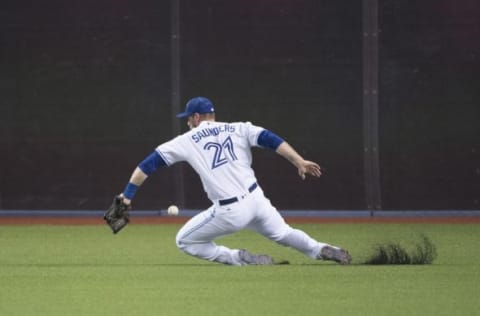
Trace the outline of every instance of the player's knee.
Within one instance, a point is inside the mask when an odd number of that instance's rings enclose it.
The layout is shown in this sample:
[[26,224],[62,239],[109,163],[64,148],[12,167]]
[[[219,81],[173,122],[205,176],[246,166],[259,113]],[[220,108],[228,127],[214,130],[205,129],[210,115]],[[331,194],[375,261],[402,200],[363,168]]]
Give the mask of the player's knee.
[[176,245],[179,249],[183,250],[184,249],[188,246],[188,244],[181,236],[177,235],[176,238]]
[[195,244],[190,244],[185,242],[181,240],[177,240],[176,243],[176,244],[179,249],[187,254],[194,256],[198,255],[197,254]]
[[197,245],[193,243],[187,242],[189,241],[177,235],[176,240],[176,244],[179,249],[187,254],[194,256],[197,256],[198,252]]

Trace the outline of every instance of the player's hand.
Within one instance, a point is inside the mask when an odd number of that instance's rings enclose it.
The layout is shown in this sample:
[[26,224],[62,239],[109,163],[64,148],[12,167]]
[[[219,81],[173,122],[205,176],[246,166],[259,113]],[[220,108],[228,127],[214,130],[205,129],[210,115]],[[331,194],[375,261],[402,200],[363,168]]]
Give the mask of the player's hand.
[[315,177],[319,177],[322,175],[321,168],[317,163],[311,161],[305,160],[304,160],[299,164],[298,168],[298,172],[299,176],[303,179],[305,179],[307,174]]
[[121,199],[122,197],[123,203],[125,203],[127,205],[131,205],[131,200],[124,197],[123,193],[121,193],[118,195]]

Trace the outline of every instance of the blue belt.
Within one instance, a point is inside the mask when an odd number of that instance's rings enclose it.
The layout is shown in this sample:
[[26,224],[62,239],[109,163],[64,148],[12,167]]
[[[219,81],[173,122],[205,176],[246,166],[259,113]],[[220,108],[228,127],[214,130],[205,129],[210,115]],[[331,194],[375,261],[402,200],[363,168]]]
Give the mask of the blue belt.
[[[226,205],[234,203],[238,201],[239,199],[236,197],[234,197],[232,198],[220,200],[218,201],[219,205],[223,206]],[[251,185],[248,189],[249,193],[253,192],[257,187],[258,185],[255,181],[255,183]]]

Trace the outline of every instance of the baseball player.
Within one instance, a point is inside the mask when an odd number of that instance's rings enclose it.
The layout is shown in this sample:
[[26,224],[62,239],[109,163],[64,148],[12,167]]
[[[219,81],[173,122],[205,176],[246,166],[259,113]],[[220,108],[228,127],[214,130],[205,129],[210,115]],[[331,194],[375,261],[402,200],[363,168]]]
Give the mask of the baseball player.
[[282,245],[291,247],[314,259],[323,260],[331,260],[341,264],[349,264],[352,258],[346,250],[324,243],[316,241],[304,232],[288,225],[278,211],[265,196],[251,167],[252,159],[251,147],[257,146],[270,149],[287,159],[298,169],[299,176],[304,180],[307,174],[318,178],[321,174],[321,168],[317,163],[303,159],[289,144],[273,132],[248,122],[229,123],[216,121],[214,107],[211,101],[204,97],[195,97],[187,102],[185,112],[179,113],[177,118],[186,118],[190,130],[160,145],[136,167],[122,195],[123,203],[129,206],[137,190],[152,173],[159,168],[169,166],[182,161],[188,162],[199,175],[205,191],[212,203],[208,209],[191,218],[179,231],[176,237],[176,243],[179,249],[190,255],[203,259],[229,265],[265,265],[274,264],[274,260],[268,255],[251,253],[244,249],[231,249],[215,243],[217,238],[245,229],[250,229]]

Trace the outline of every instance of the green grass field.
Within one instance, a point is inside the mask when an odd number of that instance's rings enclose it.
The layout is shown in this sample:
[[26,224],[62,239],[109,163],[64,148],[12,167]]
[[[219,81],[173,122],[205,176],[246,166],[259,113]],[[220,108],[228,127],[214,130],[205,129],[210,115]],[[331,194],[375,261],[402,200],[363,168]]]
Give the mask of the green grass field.
[[[333,243],[349,249],[354,259],[354,265],[342,266],[328,262],[314,261],[293,250],[275,244],[254,233],[244,232],[221,239],[219,243],[233,247],[268,253],[278,259],[288,259],[291,265],[231,267],[203,261],[184,255],[175,247],[174,240],[178,225],[130,225],[117,235],[113,235],[106,226],[0,226],[0,315],[295,315],[478,315],[480,310],[480,251],[480,225],[440,224],[304,224],[291,226],[303,229],[318,240]],[[425,234],[436,244],[438,256],[432,265],[372,266],[356,264],[367,256],[377,242],[392,240],[399,241],[408,247],[421,233]]]

